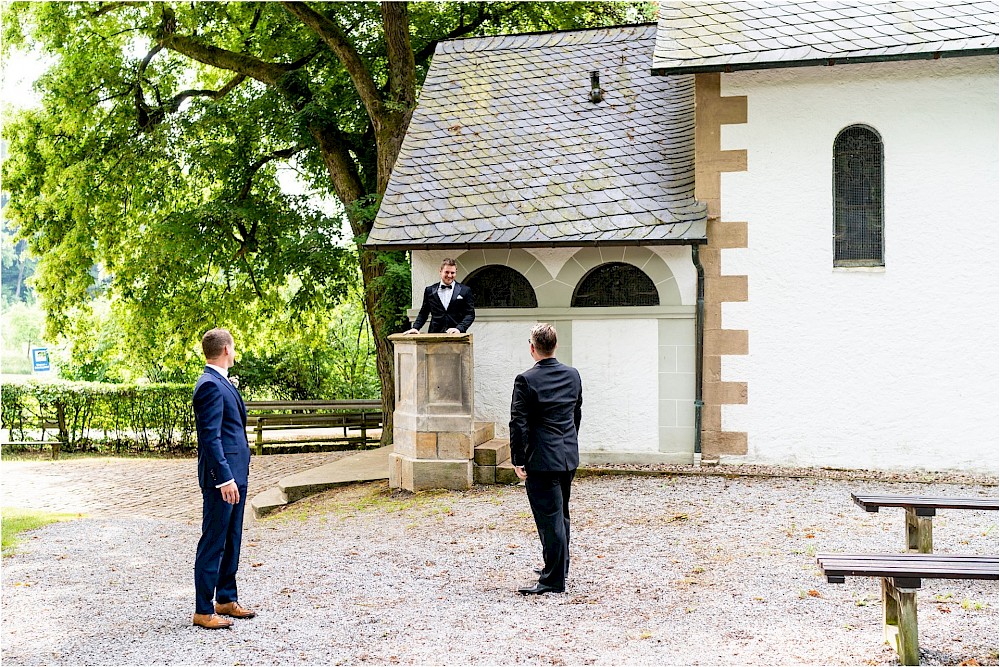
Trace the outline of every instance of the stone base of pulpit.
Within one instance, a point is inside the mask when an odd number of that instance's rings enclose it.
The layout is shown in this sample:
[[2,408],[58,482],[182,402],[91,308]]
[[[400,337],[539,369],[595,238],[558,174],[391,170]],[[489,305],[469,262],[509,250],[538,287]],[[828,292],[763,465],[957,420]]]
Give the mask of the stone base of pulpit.
[[394,450],[390,456],[389,487],[415,491],[436,488],[464,490],[472,487],[475,428],[473,420],[473,373],[472,336],[468,334],[398,334],[388,337],[394,344],[396,391],[393,434]]

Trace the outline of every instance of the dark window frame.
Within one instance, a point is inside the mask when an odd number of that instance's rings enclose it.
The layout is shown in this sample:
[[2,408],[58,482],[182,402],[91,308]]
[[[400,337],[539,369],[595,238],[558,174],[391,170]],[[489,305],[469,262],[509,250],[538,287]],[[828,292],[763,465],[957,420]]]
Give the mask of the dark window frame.
[[[476,269],[469,273],[463,283],[472,289],[474,302],[477,309],[490,308],[537,308],[537,295],[529,280],[521,273],[512,267],[502,264],[487,264]],[[509,288],[505,295],[495,290],[488,292],[479,282],[484,276],[490,279],[495,286],[505,286]],[[498,302],[496,297],[501,297],[503,305],[494,305]]]
[[832,156],[832,195],[833,213],[832,246],[834,267],[885,267],[885,235],[884,144],[880,135],[872,126],[855,124],[841,129],[833,143]]
[[[631,263],[614,261],[604,263],[587,271],[577,284],[572,295],[571,307],[654,307],[660,304],[658,289],[650,276],[640,268]],[[631,279],[634,280],[631,291],[625,288],[629,286],[622,283]],[[619,275],[612,275],[616,271]]]

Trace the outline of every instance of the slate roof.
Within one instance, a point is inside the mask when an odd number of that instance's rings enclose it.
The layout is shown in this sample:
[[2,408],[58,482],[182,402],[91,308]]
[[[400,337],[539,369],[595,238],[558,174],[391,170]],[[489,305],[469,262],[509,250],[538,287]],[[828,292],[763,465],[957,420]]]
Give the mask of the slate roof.
[[[593,244],[663,244],[705,241],[706,207],[694,200],[694,77],[653,77],[650,72],[650,58],[655,40],[656,24],[598,29],[456,40],[439,43],[367,245],[399,248],[586,245]],[[599,71],[604,100],[596,104],[589,101],[591,71]]]
[[861,2],[743,0],[726,2],[661,2],[658,31],[652,66],[654,74],[671,74],[926,58],[946,56],[993,55],[998,53],[998,2],[988,1],[939,0],[935,2]]

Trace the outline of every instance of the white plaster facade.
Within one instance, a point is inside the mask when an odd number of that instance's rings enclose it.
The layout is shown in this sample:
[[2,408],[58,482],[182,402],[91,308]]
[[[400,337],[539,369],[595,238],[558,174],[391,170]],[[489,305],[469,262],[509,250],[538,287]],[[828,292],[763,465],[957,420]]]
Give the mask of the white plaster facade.
[[[749,330],[749,355],[723,357],[722,380],[748,382],[748,404],[723,407],[723,429],[748,433],[748,454],[724,460],[860,468],[955,469],[998,472],[998,302],[998,74],[996,57],[966,57],[929,60],[746,71],[721,75],[723,96],[747,96],[747,124],[722,126],[722,149],[747,149],[748,171],[722,175],[722,220],[748,222],[748,249],[722,251],[722,273],[748,276],[749,301],[723,306],[723,327]],[[856,123],[876,129],[884,143],[884,269],[834,269],[832,258],[832,145],[839,131]]]
[[[438,280],[441,259],[450,255],[459,261],[459,283],[473,270],[491,263],[515,267],[532,282],[540,307],[527,309],[477,309],[477,318],[470,331],[474,340],[476,420],[495,422],[498,437],[507,435],[513,378],[533,364],[526,339],[534,322],[551,322],[559,333],[558,359],[579,368],[584,386],[583,424],[579,435],[583,461],[654,461],[691,463],[694,446],[694,359],[696,272],[687,246],[528,249],[522,250],[412,251],[412,308],[409,314],[413,320],[420,306],[424,287]],[[628,308],[570,308],[570,301],[576,278],[604,262],[625,261],[640,267],[653,279],[660,293],[660,306]]]

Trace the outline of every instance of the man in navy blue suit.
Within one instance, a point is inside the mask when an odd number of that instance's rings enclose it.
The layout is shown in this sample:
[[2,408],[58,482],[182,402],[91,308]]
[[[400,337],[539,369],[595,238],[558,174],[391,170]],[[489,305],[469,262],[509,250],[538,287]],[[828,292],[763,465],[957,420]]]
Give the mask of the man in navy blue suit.
[[561,363],[554,356],[557,344],[556,331],[550,324],[539,323],[530,332],[529,351],[536,364],[515,378],[511,407],[510,434],[511,459],[517,476],[525,482],[527,495],[542,546],[544,567],[536,571],[540,578],[536,584],[518,589],[523,595],[564,592],[569,568],[570,515],[569,508],[571,485],[579,463],[578,432],[581,425],[582,383],[579,371]]
[[472,290],[467,286],[456,282],[457,267],[454,259],[446,258],[442,262],[440,270],[441,282],[426,287],[421,308],[412,328],[404,333],[409,334],[416,334],[430,316],[429,333],[444,333],[455,334],[467,332],[475,318],[475,311]]
[[250,450],[246,433],[246,408],[237,388],[229,381],[228,372],[235,362],[235,342],[230,332],[224,329],[212,329],[203,335],[202,344],[207,366],[194,387],[193,404],[196,421],[198,445],[198,475],[203,497],[202,534],[198,545],[195,564],[196,609],[193,618],[194,625],[209,629],[230,628],[233,621],[222,617],[252,618],[256,613],[239,605],[236,583],[249,472]]

